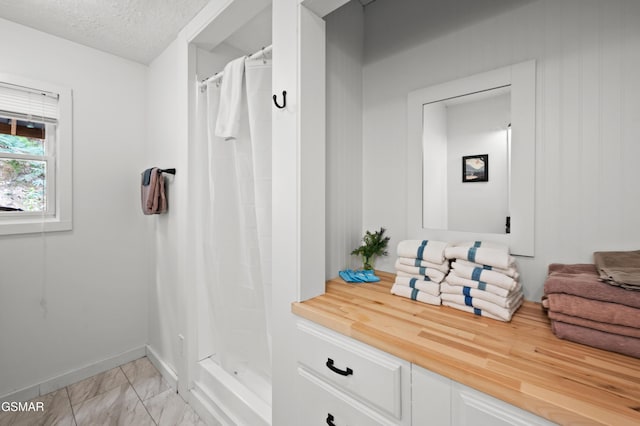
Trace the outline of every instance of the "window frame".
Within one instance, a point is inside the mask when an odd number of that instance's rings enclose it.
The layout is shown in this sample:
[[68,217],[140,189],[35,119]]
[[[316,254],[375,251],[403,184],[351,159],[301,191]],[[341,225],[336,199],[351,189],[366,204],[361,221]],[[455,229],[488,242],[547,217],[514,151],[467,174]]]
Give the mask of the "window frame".
[[59,116],[57,124],[46,124],[45,141],[46,145],[44,158],[35,161],[47,161],[47,188],[46,192],[47,202],[46,212],[0,212],[0,235],[8,235],[62,231],[72,230],[72,93],[71,89],[50,83],[8,74],[0,73],[0,82],[58,94],[58,108]]

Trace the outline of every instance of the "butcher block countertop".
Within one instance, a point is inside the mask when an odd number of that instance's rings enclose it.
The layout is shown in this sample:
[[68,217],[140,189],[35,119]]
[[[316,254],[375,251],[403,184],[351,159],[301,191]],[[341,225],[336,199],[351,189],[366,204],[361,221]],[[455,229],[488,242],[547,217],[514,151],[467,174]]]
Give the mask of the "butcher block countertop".
[[326,293],[312,299],[291,305],[293,313],[338,332],[550,420],[563,425],[601,424],[624,425],[640,424],[640,360],[556,338],[551,332],[549,322],[539,303],[525,302],[509,324],[477,316],[448,307],[429,305],[389,294],[395,275],[383,272],[375,272],[381,279],[380,283],[362,284],[348,284],[338,277],[327,282]]

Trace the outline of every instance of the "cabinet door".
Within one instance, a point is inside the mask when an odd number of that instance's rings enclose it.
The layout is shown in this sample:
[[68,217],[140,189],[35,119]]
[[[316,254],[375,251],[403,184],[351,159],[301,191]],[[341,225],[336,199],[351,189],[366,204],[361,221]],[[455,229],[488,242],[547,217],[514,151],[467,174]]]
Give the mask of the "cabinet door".
[[449,379],[420,367],[414,364],[412,367],[412,426],[447,426],[451,424],[451,397],[452,381]]
[[531,413],[513,406],[507,403],[465,386],[458,383],[454,383],[452,397],[452,425],[459,426],[503,426],[514,425],[521,426],[542,425],[546,426],[554,424]]

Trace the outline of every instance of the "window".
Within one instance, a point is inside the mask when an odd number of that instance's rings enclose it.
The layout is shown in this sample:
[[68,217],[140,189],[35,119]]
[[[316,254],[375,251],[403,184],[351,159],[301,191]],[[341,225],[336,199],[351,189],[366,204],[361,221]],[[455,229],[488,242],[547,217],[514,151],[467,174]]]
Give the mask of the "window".
[[18,77],[0,74],[0,235],[49,231],[71,230],[71,184],[71,90],[45,83],[32,81]]

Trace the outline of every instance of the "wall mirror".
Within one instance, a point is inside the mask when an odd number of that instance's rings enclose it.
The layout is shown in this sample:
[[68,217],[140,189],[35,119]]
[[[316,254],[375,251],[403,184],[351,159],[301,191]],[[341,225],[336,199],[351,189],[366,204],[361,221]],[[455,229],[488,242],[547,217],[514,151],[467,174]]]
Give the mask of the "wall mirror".
[[408,221],[410,237],[439,239],[449,241],[476,239],[502,242],[510,247],[513,255],[534,256],[535,116],[535,61],[529,61],[410,92],[408,97],[409,177]]

